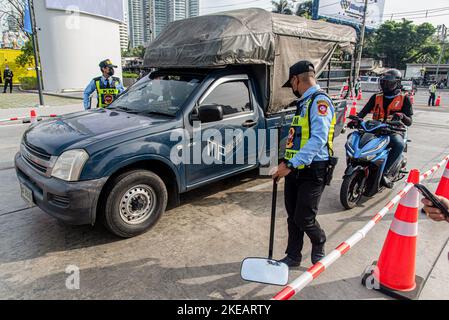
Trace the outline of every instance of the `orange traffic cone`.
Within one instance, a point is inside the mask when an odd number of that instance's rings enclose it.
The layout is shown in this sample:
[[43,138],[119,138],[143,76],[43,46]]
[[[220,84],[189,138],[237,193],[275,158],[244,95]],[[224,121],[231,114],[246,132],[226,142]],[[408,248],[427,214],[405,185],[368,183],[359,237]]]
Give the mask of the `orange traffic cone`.
[[355,100],[352,105],[352,107],[350,111],[350,116],[357,116],[357,103]]
[[357,99],[358,100],[362,100],[363,98],[362,90],[360,89],[359,88],[359,93]]
[[441,103],[441,96],[438,96],[435,103],[435,106],[439,107]]
[[436,194],[436,195],[444,197],[448,199],[449,199],[449,160],[446,167],[441,180],[437,189]]
[[[366,274],[362,282],[365,286],[368,277],[372,277],[380,285],[376,289],[392,297],[402,299],[414,299],[418,297],[422,287],[423,279],[416,276],[416,254],[418,227],[419,191],[414,187],[401,201],[398,206],[392,223],[381,253],[377,266],[371,269],[371,272]],[[408,179],[408,183],[418,184],[420,180],[420,174],[418,170],[412,170]]]

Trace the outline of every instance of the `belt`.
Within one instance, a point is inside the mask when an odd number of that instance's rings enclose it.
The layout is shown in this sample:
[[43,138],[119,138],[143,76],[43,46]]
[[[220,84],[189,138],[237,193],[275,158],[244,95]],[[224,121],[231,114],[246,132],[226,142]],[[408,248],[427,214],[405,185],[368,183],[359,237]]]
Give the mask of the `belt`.
[[317,161],[313,162],[309,165],[305,166],[305,168],[297,171],[301,171],[305,169],[318,169],[327,168],[329,164],[329,161]]

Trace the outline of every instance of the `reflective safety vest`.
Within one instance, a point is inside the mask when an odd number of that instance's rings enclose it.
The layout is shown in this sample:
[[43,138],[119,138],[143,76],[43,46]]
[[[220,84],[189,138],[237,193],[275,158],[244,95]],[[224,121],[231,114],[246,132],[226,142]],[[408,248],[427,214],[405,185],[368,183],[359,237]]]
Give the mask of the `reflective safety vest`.
[[390,104],[387,109],[387,113],[385,115],[384,102],[384,97],[383,93],[376,94],[375,105],[373,111],[373,120],[380,121],[384,121],[391,120],[394,114],[398,112],[401,112],[404,104],[404,99],[405,95],[401,94],[394,98]]
[[434,84],[429,87],[429,92],[432,93],[436,93],[437,91],[437,86]]
[[103,82],[101,78],[101,77],[94,79],[96,87],[98,99],[97,108],[105,108],[109,106],[116,98],[120,92],[116,87],[120,82],[119,78],[117,78],[113,77],[111,87],[107,87]]
[[[310,139],[311,135],[311,131],[310,108],[313,104],[316,98],[319,96],[326,95],[322,92],[318,91],[309,98],[305,103],[305,108],[306,110],[304,115],[301,115],[301,111],[299,107],[292,122],[287,141],[286,151],[285,155],[285,159],[288,161],[294,158],[297,153],[307,144]],[[334,156],[333,145],[335,127],[337,120],[336,112],[334,110],[334,114],[330,129],[328,136],[327,149],[328,147],[329,156]],[[303,165],[296,168],[300,170],[306,167]]]

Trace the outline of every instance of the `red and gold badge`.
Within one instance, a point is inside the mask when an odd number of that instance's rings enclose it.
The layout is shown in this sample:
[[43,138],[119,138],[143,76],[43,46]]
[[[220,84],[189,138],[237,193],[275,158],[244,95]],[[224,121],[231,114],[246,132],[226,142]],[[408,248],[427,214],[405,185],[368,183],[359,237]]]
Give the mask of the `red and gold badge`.
[[329,112],[329,107],[330,107],[328,102],[324,100],[321,100],[317,102],[318,112],[319,115],[322,116],[327,116]]
[[113,101],[113,96],[111,95],[105,95],[104,98],[105,103],[107,104],[111,104]]

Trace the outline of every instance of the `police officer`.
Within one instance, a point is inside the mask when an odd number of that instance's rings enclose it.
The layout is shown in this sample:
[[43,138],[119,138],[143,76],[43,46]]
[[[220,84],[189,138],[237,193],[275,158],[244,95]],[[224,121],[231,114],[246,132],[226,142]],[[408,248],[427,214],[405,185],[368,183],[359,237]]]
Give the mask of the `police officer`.
[[435,82],[429,86],[429,94],[430,94],[428,102],[428,106],[430,107],[431,105],[434,106],[435,106],[436,94],[437,90],[437,86]]
[[97,108],[105,108],[111,104],[116,98],[119,94],[125,91],[124,87],[121,83],[119,78],[113,77],[114,73],[114,68],[118,67],[112,63],[109,59],[100,62],[99,66],[102,72],[102,76],[93,79],[86,88],[84,92],[84,108],[87,110],[91,108],[90,103],[90,97],[94,91],[97,91]]
[[[402,75],[400,71],[396,69],[390,69],[380,77],[380,86],[383,91],[372,96],[366,105],[358,115],[359,118],[365,118],[369,113],[373,113],[373,120],[385,122],[395,120],[400,121],[407,126],[412,126],[413,107],[409,96],[401,91],[402,87],[401,85]],[[390,135],[390,146],[391,150],[384,170],[384,175],[381,183],[388,188],[393,188],[393,183],[391,180],[391,170],[393,166],[399,158],[405,148],[404,138],[400,133]],[[348,125],[350,128],[356,125],[355,121],[351,121]]]
[[283,87],[290,87],[299,99],[297,103],[297,111],[289,131],[285,159],[280,165],[277,172],[272,177],[277,180],[286,176],[285,189],[285,203],[288,216],[288,246],[286,250],[287,256],[280,261],[291,267],[297,267],[301,265],[304,233],[309,237],[312,243],[312,263],[315,264],[325,256],[324,248],[327,237],[316,219],[319,203],[326,184],[330,155],[333,155],[333,139],[336,120],[335,109],[331,100],[320,88],[316,81],[314,65],[308,61],[300,61],[290,68],[289,80]]
[[10,93],[12,93],[13,85],[13,79],[14,75],[12,71],[9,67],[8,65],[5,66],[4,75],[3,73],[5,83],[4,84],[4,92],[5,94],[9,85]]

